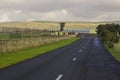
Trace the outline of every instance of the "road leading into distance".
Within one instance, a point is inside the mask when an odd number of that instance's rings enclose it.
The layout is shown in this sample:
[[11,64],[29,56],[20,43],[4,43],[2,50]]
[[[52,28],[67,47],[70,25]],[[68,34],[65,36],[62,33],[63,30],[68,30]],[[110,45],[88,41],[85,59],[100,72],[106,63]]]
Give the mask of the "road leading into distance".
[[120,80],[120,63],[117,62],[103,46],[100,42],[97,37],[86,37],[84,38],[80,38],[82,39],[78,40],[72,44],[65,47],[60,48],[56,50],[49,52],[48,53],[34,58],[20,63],[4,69],[0,70],[0,80]]

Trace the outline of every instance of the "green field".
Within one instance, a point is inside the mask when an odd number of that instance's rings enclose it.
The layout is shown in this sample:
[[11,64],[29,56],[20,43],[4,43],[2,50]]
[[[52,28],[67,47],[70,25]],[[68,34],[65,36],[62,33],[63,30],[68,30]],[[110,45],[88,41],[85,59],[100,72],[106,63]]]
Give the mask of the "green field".
[[[58,32],[49,32],[51,33],[38,34],[0,34],[0,39],[4,39],[17,38],[25,38],[36,37],[47,36],[54,35],[54,36],[58,35]],[[60,35],[63,35],[62,31],[61,33],[60,31]],[[67,34],[67,33],[66,32],[66,34]]]
[[9,34],[0,34],[0,39],[8,39],[9,38]]
[[0,68],[4,68],[17,63],[23,61],[34,57],[45,53],[53,50],[61,47],[66,45],[70,44],[78,39],[79,38],[74,37],[74,38],[64,40],[57,42],[44,45],[42,47],[38,47],[24,50],[18,51],[12,53],[1,55],[0,56]]
[[48,34],[0,34],[0,39],[5,39],[18,38],[26,38],[29,37],[27,38],[34,37],[39,37],[44,36],[48,36]]

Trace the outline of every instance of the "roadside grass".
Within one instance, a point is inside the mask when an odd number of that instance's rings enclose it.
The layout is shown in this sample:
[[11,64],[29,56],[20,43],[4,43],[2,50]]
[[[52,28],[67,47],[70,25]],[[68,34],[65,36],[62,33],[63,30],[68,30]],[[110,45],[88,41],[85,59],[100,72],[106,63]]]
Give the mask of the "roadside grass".
[[115,59],[119,62],[120,62],[120,52],[119,52],[113,48],[109,48],[106,44],[105,46],[107,49]]
[[39,47],[28,49],[23,50],[14,52],[8,54],[0,55],[0,69],[7,67],[20,62],[23,61],[25,61],[26,60],[34,57],[45,53],[53,50],[67,45],[72,43],[78,39],[79,38],[73,37],[75,38],[67,39],[63,40],[58,42],[47,44]]

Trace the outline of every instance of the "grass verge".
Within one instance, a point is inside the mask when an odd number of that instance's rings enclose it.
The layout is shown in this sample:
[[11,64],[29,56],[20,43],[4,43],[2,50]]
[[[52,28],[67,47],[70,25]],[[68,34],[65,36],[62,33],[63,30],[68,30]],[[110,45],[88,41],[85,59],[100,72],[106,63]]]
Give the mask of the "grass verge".
[[0,69],[7,67],[20,62],[23,61],[25,61],[26,60],[34,57],[45,53],[53,50],[67,45],[70,44],[78,39],[78,38],[75,37],[75,38],[68,39],[57,42],[44,45],[40,47],[33,48],[19,51],[11,53],[6,54],[4,55],[0,55]]
[[106,44],[105,46],[107,49],[115,59],[119,62],[120,62],[120,53],[113,48],[109,48]]

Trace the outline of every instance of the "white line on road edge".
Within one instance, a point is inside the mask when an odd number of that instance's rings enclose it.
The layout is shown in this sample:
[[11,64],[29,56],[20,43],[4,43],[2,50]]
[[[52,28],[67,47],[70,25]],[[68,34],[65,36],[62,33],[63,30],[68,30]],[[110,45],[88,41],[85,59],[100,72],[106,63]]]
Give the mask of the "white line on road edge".
[[73,58],[73,62],[74,61],[78,58],[74,57],[76,58]]
[[82,50],[79,50],[79,52],[82,52]]
[[58,80],[59,80],[64,76],[62,74],[58,75],[59,76],[55,79]]

